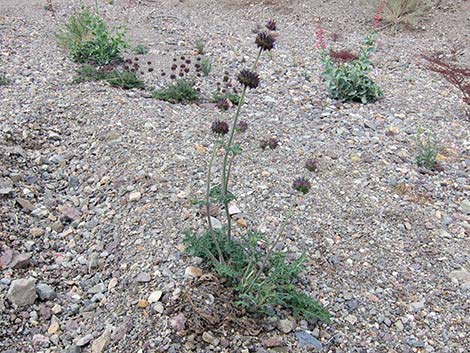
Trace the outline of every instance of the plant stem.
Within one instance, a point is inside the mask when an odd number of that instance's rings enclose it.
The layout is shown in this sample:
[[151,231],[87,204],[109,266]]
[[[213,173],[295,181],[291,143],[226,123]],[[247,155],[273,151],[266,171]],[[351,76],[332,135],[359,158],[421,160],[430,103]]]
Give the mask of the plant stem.
[[211,177],[211,171],[218,147],[219,141],[215,141],[212,152],[211,157],[208,168],[207,178],[206,199],[206,209],[209,228],[210,233],[216,247],[218,254],[220,262],[224,263],[224,260],[222,252],[220,248],[219,242],[214,234],[211,218],[210,209],[210,199]]
[[275,240],[270,247],[267,252],[259,269],[256,273],[248,288],[245,289],[247,292],[256,281],[262,273],[275,247],[278,243],[285,232],[285,230],[289,221],[293,214],[294,209],[296,204],[296,198],[294,197],[291,202],[289,209],[283,222],[281,226],[281,228],[278,235]]
[[248,87],[244,86],[233,122],[228,143],[227,143],[224,157],[222,175],[222,195],[224,200],[224,204],[227,220],[228,226],[227,231],[227,235],[230,240],[231,236],[231,219],[228,207],[227,193],[229,180],[228,179],[227,168],[228,162],[228,158],[231,153],[230,149],[233,141],[236,128],[236,124],[237,124],[241,109],[246,95],[247,88]]
[[[247,87],[244,86],[238,105],[236,113],[233,122],[228,143],[227,142],[224,158],[223,165],[221,187],[222,185],[222,195],[224,199],[224,205],[227,221],[227,235],[228,239],[231,239],[231,219],[228,206],[227,195],[230,173],[234,155],[230,150],[232,145],[240,112],[246,96]],[[254,71],[258,64],[262,52],[261,48],[258,53],[252,69]],[[228,162],[229,155],[233,156],[228,164]]]

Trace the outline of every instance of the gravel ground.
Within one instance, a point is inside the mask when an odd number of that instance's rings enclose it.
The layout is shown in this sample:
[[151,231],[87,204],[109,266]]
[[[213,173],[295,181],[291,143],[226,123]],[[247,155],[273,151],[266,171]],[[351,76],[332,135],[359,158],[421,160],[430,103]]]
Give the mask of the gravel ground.
[[[290,202],[292,178],[306,173],[302,166],[307,158],[319,158],[319,170],[311,178],[313,190],[298,207],[282,247],[296,256],[305,251],[309,260],[299,286],[324,304],[334,316],[330,325],[299,321],[288,316],[268,319],[260,333],[249,334],[242,327],[181,337],[174,332],[175,318],[169,309],[189,286],[188,266],[202,266],[180,250],[184,229],[202,229],[204,221],[191,201],[203,194],[205,173],[211,142],[210,125],[214,119],[229,119],[233,111],[221,114],[212,104],[174,105],[148,98],[148,93],[115,89],[99,83],[72,84],[77,67],[55,43],[54,32],[81,5],[79,0],[58,3],[55,19],[45,10],[43,1],[3,0],[0,4],[0,69],[12,83],[0,87],[0,346],[1,352],[291,352],[316,351],[302,345],[307,341],[325,352],[464,352],[470,351],[470,128],[457,91],[436,76],[422,69],[419,54],[431,51],[446,52],[461,45],[457,60],[468,65],[470,1],[441,1],[419,30],[397,32],[389,28],[379,32],[373,77],[385,91],[385,98],[374,104],[340,104],[329,99],[320,77],[321,67],[315,43],[315,19],[322,16],[329,44],[333,33],[339,34],[333,47],[355,49],[369,29],[373,12],[365,0],[354,6],[345,1],[164,1],[100,3],[101,15],[111,23],[126,25],[131,43],[147,45],[151,51],[141,60],[152,60],[156,73],[144,75],[148,85],[160,86],[159,69],[167,69],[174,55],[192,55],[196,38],[207,39],[207,56],[214,61],[214,70],[201,87],[207,92],[227,69],[233,74],[250,63],[255,53],[253,28],[270,17],[277,19],[279,29],[278,49],[261,60],[262,87],[249,94],[243,117],[250,125],[241,142],[246,151],[235,165],[233,183],[240,211],[237,232],[246,225],[270,236],[278,229]],[[421,126],[434,132],[442,147],[439,157],[443,171],[427,173],[416,166],[416,130]],[[263,151],[258,147],[261,139],[272,136],[281,140],[279,149]]]

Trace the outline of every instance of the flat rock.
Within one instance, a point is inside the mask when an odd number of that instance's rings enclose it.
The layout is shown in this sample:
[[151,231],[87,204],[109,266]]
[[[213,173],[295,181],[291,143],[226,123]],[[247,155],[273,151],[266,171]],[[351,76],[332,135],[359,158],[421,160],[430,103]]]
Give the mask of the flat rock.
[[93,341],[91,349],[91,353],[100,353],[104,352],[106,347],[109,343],[111,339],[111,337],[110,330],[106,329],[100,337]]
[[135,282],[140,283],[145,283],[150,282],[151,278],[149,274],[145,272],[140,272],[135,278]]
[[87,345],[93,338],[93,335],[89,334],[86,335],[79,338],[75,341],[75,344],[80,347]]
[[262,345],[267,348],[279,347],[284,345],[283,339],[282,338],[278,336],[273,336],[275,337],[270,337],[262,341]]
[[31,278],[25,278],[23,279],[18,279],[11,282],[7,295],[7,297],[14,305],[21,306],[32,305],[35,301],[37,297],[35,286],[35,279]]
[[449,276],[451,279],[456,281],[462,285],[462,286],[470,284],[470,272],[466,270],[462,269],[463,270],[457,270],[450,272]]
[[149,303],[154,303],[159,301],[162,296],[163,292],[161,291],[154,291],[149,295],[148,300]]
[[23,198],[17,198],[16,201],[24,210],[31,212],[35,210],[35,206],[29,201]]
[[310,347],[315,349],[319,351],[323,348],[322,343],[312,335],[309,333],[305,331],[298,331],[295,333],[298,343],[299,347]]
[[8,178],[0,178],[0,195],[6,195],[10,193],[13,189],[13,185],[12,181]]
[[23,254],[19,254],[15,255],[9,265],[10,268],[15,269],[24,269],[28,267],[31,263],[31,254],[27,253],[21,253]]
[[129,194],[129,200],[130,202],[134,202],[140,200],[142,195],[141,194],[140,192],[132,192],[130,193]]
[[200,277],[203,275],[203,271],[200,268],[192,266],[188,266],[185,270],[185,276],[188,277]]

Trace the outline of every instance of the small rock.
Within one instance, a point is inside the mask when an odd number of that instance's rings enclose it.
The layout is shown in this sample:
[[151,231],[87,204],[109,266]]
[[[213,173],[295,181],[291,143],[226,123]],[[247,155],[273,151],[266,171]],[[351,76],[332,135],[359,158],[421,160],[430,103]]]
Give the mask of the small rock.
[[408,304],[410,305],[408,306],[410,311],[417,312],[423,309],[425,305],[425,301],[423,298],[422,300]]
[[223,227],[222,223],[216,218],[211,216],[210,219],[211,219],[212,227],[215,229],[222,229]]
[[216,346],[220,343],[220,340],[212,335],[210,332],[205,332],[202,334],[202,338],[205,342],[213,345]]
[[140,272],[135,278],[135,282],[140,283],[145,283],[150,282],[151,278],[149,274],[145,272]]
[[25,199],[21,198],[17,198],[16,201],[24,210],[31,212],[35,210],[35,206],[29,201]]
[[463,286],[470,284],[470,272],[466,270],[462,269],[463,270],[458,270],[452,271],[449,275],[450,278],[455,281],[459,283]]
[[406,341],[407,344],[412,347],[417,348],[424,348],[425,346],[425,344],[424,343],[413,338],[408,338]]
[[0,178],[0,195],[6,195],[10,193],[13,189],[13,185],[12,181],[8,178]]
[[238,208],[236,204],[230,204],[229,207],[229,214],[232,215],[238,214],[241,213],[240,209]]
[[284,345],[284,343],[281,337],[277,336],[273,336],[275,337],[270,337],[262,341],[263,346],[267,348],[279,347]]
[[159,301],[162,296],[163,292],[161,291],[154,291],[149,295],[148,300],[149,303],[155,303]]
[[146,300],[144,299],[140,299],[137,304],[137,307],[140,308],[145,308],[149,306],[151,304]]
[[89,334],[86,335],[79,338],[75,341],[75,344],[80,347],[87,345],[93,338],[93,335]]
[[44,235],[45,233],[45,231],[43,229],[34,227],[30,229],[30,234],[34,237],[40,237]]
[[100,337],[93,341],[91,349],[91,353],[102,353],[105,349],[106,347],[109,343],[111,339],[110,331],[107,328]]
[[140,192],[132,192],[130,193],[129,194],[129,200],[130,202],[134,202],[140,200],[142,195],[141,194]]
[[14,305],[21,306],[30,305],[34,303],[37,296],[35,286],[35,279],[31,278],[26,279],[18,279],[11,282],[7,295],[7,297]]
[[319,351],[323,349],[322,343],[312,335],[309,333],[305,331],[297,331],[295,334],[298,341],[298,345],[301,347],[311,347]]
[[51,320],[51,322],[47,332],[51,335],[56,333],[60,328],[58,319],[54,316],[53,316]]
[[68,205],[62,205],[58,207],[59,212],[68,220],[73,221],[79,220],[81,218],[81,214],[80,211],[79,211],[73,207]]
[[185,329],[185,325],[187,320],[184,314],[180,313],[171,319],[170,322],[171,326],[178,332],[182,331]]
[[288,333],[292,331],[295,327],[295,322],[287,319],[282,319],[284,320],[279,320],[277,323],[277,327],[280,331],[284,333]]
[[203,271],[200,268],[192,266],[190,266],[185,269],[185,276],[188,277],[199,277],[203,275]]
[[36,291],[41,301],[45,301],[54,299],[56,296],[54,289],[50,286],[44,283],[39,283],[36,287]]
[[470,214],[470,200],[466,199],[462,201],[461,200],[460,206],[461,210],[465,213],[468,214]]
[[8,267],[13,258],[13,250],[9,248],[4,248],[0,256],[0,269],[4,269]]
[[41,348],[45,348],[49,346],[50,342],[49,338],[45,336],[40,334],[37,334],[32,337],[32,344],[35,351],[39,351]]
[[348,315],[345,319],[352,325],[354,325],[357,321],[357,320],[356,316],[352,315]]

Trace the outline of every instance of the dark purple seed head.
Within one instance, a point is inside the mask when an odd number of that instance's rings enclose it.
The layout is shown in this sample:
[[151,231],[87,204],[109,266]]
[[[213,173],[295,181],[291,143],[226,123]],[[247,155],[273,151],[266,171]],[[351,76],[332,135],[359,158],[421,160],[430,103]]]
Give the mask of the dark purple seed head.
[[261,141],[260,146],[264,151],[266,148],[270,148],[272,150],[276,149],[279,145],[279,140],[275,138],[271,138]]
[[259,78],[258,74],[249,70],[242,70],[238,75],[238,80],[240,83],[248,88],[251,88],[253,89],[259,86]]
[[219,120],[212,122],[211,130],[215,133],[219,135],[224,135],[228,133],[229,131],[229,126],[227,122],[223,121],[217,121]]
[[190,70],[187,66],[184,70],[185,73],[189,73]]
[[170,79],[176,79],[176,75],[175,74],[171,74],[170,77]]
[[304,177],[300,177],[296,179],[295,179],[293,183],[293,187],[295,190],[304,194],[307,194],[309,191],[311,187],[311,185],[309,181],[305,178]]
[[171,71],[172,69],[173,71],[177,69],[177,65],[175,64],[174,63],[171,67]]
[[185,60],[185,57],[183,56],[180,57],[181,60]]
[[191,64],[191,60],[189,59],[188,59],[184,62],[187,64]]
[[150,65],[152,64],[151,61],[148,61],[147,64]]
[[223,78],[223,82],[228,82],[229,78],[228,76],[224,76]]
[[229,99],[225,98],[220,100],[219,100],[216,105],[219,109],[224,110],[229,110],[232,105],[231,101]]
[[255,42],[260,49],[263,50],[271,50],[274,48],[275,42],[275,38],[270,34],[266,32],[262,32],[257,35]]
[[[148,67],[148,72],[153,72],[154,70],[154,69],[150,67],[149,69]],[[165,72],[162,72],[163,75],[165,75]]]

